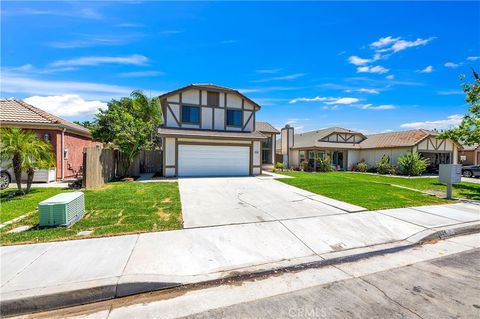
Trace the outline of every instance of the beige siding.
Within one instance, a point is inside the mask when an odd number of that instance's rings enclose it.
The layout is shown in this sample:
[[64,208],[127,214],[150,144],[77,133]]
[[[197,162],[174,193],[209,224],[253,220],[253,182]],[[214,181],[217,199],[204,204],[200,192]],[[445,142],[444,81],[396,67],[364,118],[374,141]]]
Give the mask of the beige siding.
[[215,122],[214,129],[217,130],[224,130],[225,128],[225,116],[224,111],[225,110],[216,108],[214,111],[215,111],[215,118],[214,116]]
[[350,170],[352,169],[352,166],[360,162],[361,158],[360,157],[360,151],[356,150],[348,150],[347,153],[347,169]]
[[377,149],[361,150],[359,156],[358,162],[364,161],[370,166],[375,166],[377,162],[379,162],[384,154],[390,157],[391,164],[397,164],[399,157],[404,154],[412,151],[413,148],[407,147],[405,148],[399,148]]
[[240,96],[233,94],[227,94],[227,107],[230,108],[234,108],[241,109],[242,105],[242,99]]
[[203,108],[202,113],[202,118],[201,122],[202,126],[202,129],[212,129],[212,122],[213,118],[212,114],[213,110],[212,108]]
[[199,104],[199,90],[190,90],[182,92],[182,103],[195,104]]

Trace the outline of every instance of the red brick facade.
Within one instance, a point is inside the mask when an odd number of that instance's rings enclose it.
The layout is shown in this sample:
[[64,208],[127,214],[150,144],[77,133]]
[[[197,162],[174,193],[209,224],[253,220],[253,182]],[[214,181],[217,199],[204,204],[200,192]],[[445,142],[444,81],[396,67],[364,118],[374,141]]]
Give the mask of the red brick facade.
[[[64,165],[64,178],[74,178],[79,172],[80,174],[83,163],[83,149],[86,147],[92,147],[96,145],[101,145],[101,143],[95,142],[90,138],[68,132],[64,132],[64,139],[65,154]],[[61,141],[62,132],[58,130],[30,129],[38,135],[38,137],[45,140],[48,139],[52,145],[56,160],[56,176],[57,180],[62,178],[62,156],[61,152],[62,148],[62,139]]]

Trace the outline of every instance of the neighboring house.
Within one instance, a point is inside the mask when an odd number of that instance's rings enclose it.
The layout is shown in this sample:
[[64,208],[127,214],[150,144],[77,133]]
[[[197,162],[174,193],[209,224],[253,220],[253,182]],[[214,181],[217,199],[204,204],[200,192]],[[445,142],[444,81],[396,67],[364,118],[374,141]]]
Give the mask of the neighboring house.
[[162,126],[158,131],[163,140],[163,171],[165,177],[180,176],[241,176],[261,174],[262,166],[272,166],[274,161],[276,134],[280,133],[269,124],[264,122],[256,122],[256,112],[260,110],[260,105],[236,90],[212,84],[192,84],[182,88],[160,95],[164,121]]
[[388,156],[392,164],[396,164],[401,155],[415,150],[430,160],[431,169],[436,169],[440,163],[457,163],[459,146],[450,140],[437,139],[438,133],[421,129],[415,130],[383,133],[379,134],[367,135],[351,130],[337,127],[329,128],[298,134],[294,134],[294,129],[287,125],[281,132],[281,140],[280,147],[277,147],[277,153],[282,154],[284,163],[293,168],[301,166],[303,162],[308,162],[309,169],[316,170],[317,160],[328,158],[333,166],[340,170],[351,170],[353,165],[363,161],[371,167],[376,165],[384,154]]
[[476,145],[470,146],[463,145],[461,150],[459,151],[459,155],[460,163],[464,165],[480,165],[480,145]]
[[0,99],[0,123],[1,127],[11,127],[20,128],[35,132],[39,138],[51,143],[56,160],[56,166],[54,171],[41,170],[36,173],[35,181],[44,181],[61,180],[65,178],[70,178],[81,174],[83,162],[83,148],[100,144],[93,141],[89,130],[82,126],[75,124],[53,115],[17,99]]

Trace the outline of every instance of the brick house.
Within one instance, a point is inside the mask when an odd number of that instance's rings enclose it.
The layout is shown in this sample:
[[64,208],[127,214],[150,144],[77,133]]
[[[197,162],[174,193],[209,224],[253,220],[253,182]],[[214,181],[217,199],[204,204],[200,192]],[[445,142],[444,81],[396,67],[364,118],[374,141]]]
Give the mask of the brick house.
[[[56,160],[56,166],[54,176],[55,180],[61,180],[75,177],[81,173],[83,162],[83,148],[102,144],[93,141],[89,130],[82,126],[67,121],[17,99],[0,99],[0,123],[1,127],[13,127],[33,131],[42,139],[51,143]],[[46,181],[51,181],[48,177]]]

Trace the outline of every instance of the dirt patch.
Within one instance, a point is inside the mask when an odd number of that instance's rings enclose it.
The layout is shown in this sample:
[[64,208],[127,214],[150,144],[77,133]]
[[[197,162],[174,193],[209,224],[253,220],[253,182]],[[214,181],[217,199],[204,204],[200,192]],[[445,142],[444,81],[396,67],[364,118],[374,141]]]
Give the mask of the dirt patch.
[[164,198],[166,199],[162,200],[162,203],[170,203],[172,201],[171,198]]
[[170,218],[170,214],[166,213],[163,208],[159,208],[156,213],[160,218],[165,219],[165,220]]

